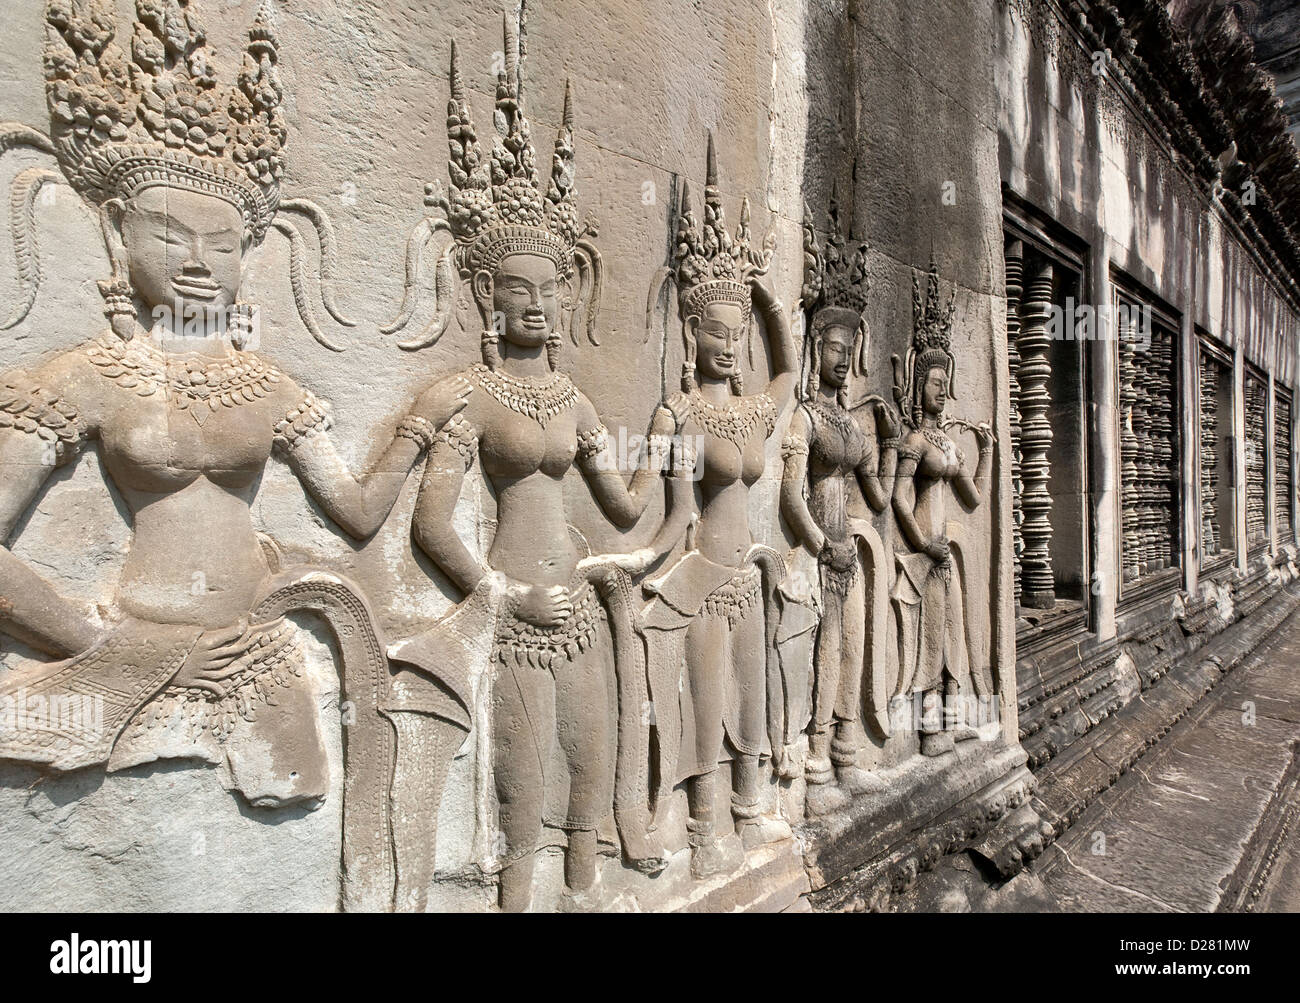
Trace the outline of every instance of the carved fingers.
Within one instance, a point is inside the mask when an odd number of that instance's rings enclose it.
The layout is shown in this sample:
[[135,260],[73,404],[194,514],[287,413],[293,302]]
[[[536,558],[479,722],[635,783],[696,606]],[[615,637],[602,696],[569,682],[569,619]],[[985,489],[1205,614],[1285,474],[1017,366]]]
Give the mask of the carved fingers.
[[893,410],[882,401],[878,401],[874,407],[876,426],[879,437],[883,439],[894,439],[900,434],[900,423]]
[[249,626],[245,619],[230,627],[206,631],[200,635],[193,648],[172,681],[174,685],[205,690],[219,697],[225,694],[224,681],[240,670],[238,660],[248,652],[255,638],[260,634],[272,628],[274,624],[258,624]]
[[935,536],[925,548],[926,554],[940,566],[947,566],[950,562],[950,546],[947,538],[940,536]]
[[439,381],[428,388],[417,398],[413,413],[426,419],[437,429],[441,428],[455,415],[466,407],[473,390],[473,384],[461,374],[448,379]]
[[562,586],[519,586],[516,591],[517,604],[515,608],[515,615],[525,622],[546,629],[551,629],[561,626],[573,613],[573,603],[568,589]]

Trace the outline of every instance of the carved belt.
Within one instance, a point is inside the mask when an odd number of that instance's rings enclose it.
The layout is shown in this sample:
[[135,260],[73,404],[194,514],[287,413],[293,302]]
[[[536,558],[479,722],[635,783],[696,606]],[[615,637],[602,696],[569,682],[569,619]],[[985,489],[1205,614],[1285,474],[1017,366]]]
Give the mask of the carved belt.
[[224,682],[225,694],[219,698],[200,688],[169,685],[135,717],[127,731],[137,733],[158,726],[172,726],[177,717],[183,718],[195,733],[210,730],[217,738],[223,738],[233,731],[240,720],[252,720],[259,705],[273,703],[275,691],[289,686],[303,672],[305,657],[299,632],[293,624],[281,618],[274,621],[252,637],[246,652],[227,667],[235,673]]
[[584,577],[573,581],[569,587],[574,611],[562,624],[553,628],[545,628],[524,622],[515,616],[502,617],[498,624],[494,645],[493,657],[503,665],[513,664],[519,667],[527,665],[552,671],[556,660],[569,661],[579,653],[588,650],[596,641],[598,626],[606,617],[593,585]]
[[735,574],[730,580],[707,596],[704,602],[703,611],[705,615],[725,618],[732,627],[746,617],[750,609],[758,603],[762,596],[761,572],[757,566],[750,564]]

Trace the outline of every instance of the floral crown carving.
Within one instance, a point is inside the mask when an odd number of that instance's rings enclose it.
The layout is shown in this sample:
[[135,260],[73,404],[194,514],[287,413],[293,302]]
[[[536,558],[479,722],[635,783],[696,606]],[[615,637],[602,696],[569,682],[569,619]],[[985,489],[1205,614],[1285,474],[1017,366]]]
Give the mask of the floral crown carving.
[[945,306],[942,302],[938,268],[932,253],[926,280],[926,291],[923,298],[918,270],[914,269],[912,278],[913,336],[905,362],[893,355],[892,362],[895,376],[893,392],[906,424],[913,428],[920,428],[920,385],[931,368],[941,368],[948,374],[950,395],[955,396],[955,359],[950,348],[956,291],[954,287]]
[[832,194],[828,215],[829,225],[824,249],[819,246],[812,213],[805,202],[804,209],[804,281],[802,291],[802,302],[810,317],[815,319],[823,310],[854,315],[852,323],[857,324],[867,307],[869,284],[867,269],[867,248],[864,242],[850,247],[843,234],[837,197]]
[[683,316],[701,315],[704,307],[713,302],[724,302],[740,305],[748,315],[751,300],[748,278],[767,273],[775,245],[775,235],[769,233],[760,249],[752,244],[750,233],[751,212],[747,196],[742,202],[740,222],[734,234],[727,232],[718,180],[717,162],[712,132],[708,134],[706,183],[703,226],[697,225],[691,203],[689,186],[683,182],[674,256],[677,282]]
[[136,17],[128,53],[117,42],[112,0],[50,0],[46,11],[47,33],[44,61],[53,150],[69,182],[92,206],[157,185],[180,186],[223,198],[238,208],[256,240],[263,236],[278,208],[286,130],[279,107],[283,94],[277,71],[278,43],[272,27],[270,3],[263,3],[250,30],[241,70],[233,87],[219,85],[203,29],[190,8],[190,0],[136,0]]
[[937,358],[941,355],[951,361],[951,344],[952,322],[955,310],[955,288],[951,293],[946,306],[942,305],[938,267],[932,254],[927,276],[926,294],[923,300],[918,273],[914,269],[912,281],[913,325],[913,349],[920,357]]
[[526,55],[526,3],[521,6],[517,29],[503,17],[506,68],[498,75],[494,121],[497,133],[489,159],[484,159],[468,104],[456,46],[453,41],[450,74],[451,94],[448,110],[450,198],[435,193],[427,202],[444,210],[457,247],[457,262],[463,272],[491,271],[510,253],[536,253],[552,259],[562,277],[573,272],[575,246],[592,228],[579,224],[575,200],[574,121],[571,86],[566,82],[564,112],[555,144],[550,181],[543,190],[528,119],[525,114],[523,66]]

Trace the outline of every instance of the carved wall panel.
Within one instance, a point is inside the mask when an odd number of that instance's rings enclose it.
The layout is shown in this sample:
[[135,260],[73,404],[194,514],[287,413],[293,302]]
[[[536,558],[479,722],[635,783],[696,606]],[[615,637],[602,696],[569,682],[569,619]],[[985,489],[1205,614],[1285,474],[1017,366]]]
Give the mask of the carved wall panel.
[[[484,4],[275,4],[257,0],[32,0],[18,5],[0,51],[7,86],[0,149],[13,194],[14,256],[0,262],[7,332],[0,399],[0,812],[5,906],[169,907],[277,908],[480,911],[787,907],[839,876],[964,849],[977,837],[1001,849],[1036,831],[1028,774],[1003,702],[1015,702],[1008,551],[997,529],[1013,500],[994,476],[1010,414],[997,334],[1006,314],[985,288],[1000,222],[995,197],[897,216],[899,187],[995,192],[996,138],[987,116],[951,102],[951,92],[991,107],[995,84],[986,58],[933,61],[921,18],[939,17],[953,39],[988,38],[984,6],[898,7],[876,33],[855,33],[844,5],[567,2]],[[1053,602],[1052,339],[1046,327],[1061,274],[1035,260],[1014,353],[1026,381],[1017,434],[1030,476],[1021,529],[1031,596]],[[821,183],[857,173],[809,137],[823,121],[861,117],[841,133],[866,166],[853,192],[853,236],[842,235]],[[103,706],[95,729],[10,727],[9,705],[77,691]],[[897,110],[955,147],[943,152],[871,144],[876,117]],[[899,56],[924,63],[909,102],[866,102]],[[428,108],[446,109],[447,158],[429,140]],[[803,76],[810,55],[835,49],[846,63]],[[912,297],[913,330],[896,328]]]

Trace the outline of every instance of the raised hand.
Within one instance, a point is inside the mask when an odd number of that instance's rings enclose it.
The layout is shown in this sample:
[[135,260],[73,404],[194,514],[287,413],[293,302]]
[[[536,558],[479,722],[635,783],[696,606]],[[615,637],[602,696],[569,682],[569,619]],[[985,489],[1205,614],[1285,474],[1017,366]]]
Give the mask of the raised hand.
[[882,439],[896,438],[900,432],[900,423],[898,417],[891,408],[882,401],[877,401],[874,406],[874,414],[878,436]]
[[457,375],[433,384],[420,394],[416,401],[412,413],[427,420],[436,429],[440,429],[455,415],[467,406],[474,385],[463,376]]

